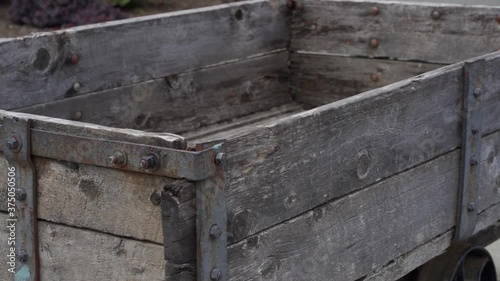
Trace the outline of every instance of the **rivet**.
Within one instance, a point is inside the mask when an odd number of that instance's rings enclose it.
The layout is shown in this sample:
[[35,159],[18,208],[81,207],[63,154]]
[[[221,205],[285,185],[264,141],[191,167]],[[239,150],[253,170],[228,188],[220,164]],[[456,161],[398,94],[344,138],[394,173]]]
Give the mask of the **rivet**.
[[81,88],[81,87],[80,83],[76,82],[73,84],[73,89],[75,92],[79,92]]
[[77,113],[76,111],[73,117],[73,119],[79,121],[77,120],[81,120],[82,116],[82,112],[81,111],[77,111]]
[[479,98],[480,97],[482,93],[482,89],[480,88],[475,88],[473,94],[473,95],[475,98]]
[[75,65],[78,64],[80,58],[79,55],[75,54],[72,54],[71,56],[67,58],[66,63],[69,64]]
[[226,158],[226,157],[225,153],[217,153],[215,158],[215,162],[218,166],[219,165],[223,164]]
[[212,270],[210,274],[211,279],[215,281],[223,280],[222,279],[222,273],[220,269],[216,268],[212,269]]
[[27,196],[26,192],[24,188],[17,188],[15,191],[15,198],[20,201],[24,201],[25,200]]
[[28,261],[28,255],[26,251],[25,250],[21,250],[18,254],[18,257],[19,261],[24,262],[24,263]]
[[440,19],[441,15],[441,13],[439,11],[435,10],[433,10],[431,15],[434,20],[436,20]]
[[473,166],[474,166],[478,165],[478,161],[475,159],[471,159],[470,161],[470,165]]
[[475,202],[470,202],[468,206],[468,211],[471,212],[475,211],[476,210],[476,206]]
[[20,151],[22,147],[22,143],[20,142],[16,136],[12,136],[6,140],[6,145],[8,149],[14,152],[18,152]]
[[127,161],[127,157],[125,152],[121,151],[115,151],[113,155],[109,157],[108,156],[107,163],[111,165],[122,166],[126,165]]
[[377,7],[375,6],[371,8],[371,12],[369,13],[373,16],[375,16],[379,15],[380,11],[381,10]]
[[213,239],[218,239],[222,235],[222,231],[220,227],[218,225],[214,225],[210,228],[209,233],[210,237]]
[[370,40],[370,46],[373,48],[378,48],[379,44],[379,43],[378,39],[374,38]]
[[374,73],[370,75],[370,78],[372,82],[378,82],[379,80],[379,75],[375,73]]
[[153,154],[151,154],[147,156],[142,158],[141,159],[139,163],[141,169],[148,170],[148,169],[150,170],[158,168],[159,160],[157,156]]
[[156,192],[153,192],[151,196],[150,197],[150,201],[155,205],[160,205],[161,201],[161,194],[162,193],[154,191]]

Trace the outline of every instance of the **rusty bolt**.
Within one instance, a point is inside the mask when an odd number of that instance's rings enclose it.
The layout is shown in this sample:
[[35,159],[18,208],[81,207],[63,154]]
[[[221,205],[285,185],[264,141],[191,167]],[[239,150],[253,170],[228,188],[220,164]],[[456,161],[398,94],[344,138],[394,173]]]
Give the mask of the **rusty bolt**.
[[113,155],[109,157],[108,156],[107,163],[111,165],[122,166],[126,165],[127,161],[127,157],[125,152],[121,151],[115,151]]
[[220,269],[216,268],[212,269],[212,270],[210,274],[211,279],[215,281],[223,280],[222,279],[222,273]]
[[375,16],[379,15],[380,11],[381,10],[377,7],[375,6],[371,8],[371,12],[369,13],[373,16]]
[[222,233],[222,232],[221,228],[217,225],[216,224],[212,226],[209,231],[209,234],[212,239],[217,239],[221,237]]
[[440,19],[441,15],[441,13],[439,11],[435,10],[433,10],[431,15],[434,20],[436,20]]
[[217,153],[215,159],[215,163],[218,165],[220,165],[224,163],[226,159],[226,157],[225,153]]
[[473,166],[474,166],[478,165],[478,161],[475,159],[471,159],[470,161],[470,165]]
[[379,75],[375,73],[374,73],[370,75],[370,78],[372,82],[378,82],[379,80]]
[[370,40],[370,46],[373,48],[378,48],[379,44],[379,43],[378,39],[374,38]]
[[468,211],[471,212],[475,211],[476,210],[476,206],[475,202],[470,202],[468,206]]
[[15,191],[15,198],[20,201],[24,201],[25,200],[27,196],[26,192],[24,188],[17,188]]
[[159,162],[158,157],[155,155],[152,154],[145,157],[141,158],[140,163],[139,162],[141,168],[146,170],[149,169],[154,169],[158,168]]
[[150,201],[155,205],[160,205],[161,201],[161,193],[156,191],[152,193],[150,197]]
[[481,88],[478,88],[474,89],[473,97],[474,96],[475,98],[479,98],[480,97],[482,93],[482,89]]
[[75,92],[79,92],[81,88],[81,87],[80,83],[76,82],[73,84],[73,89]]
[[24,263],[28,261],[28,255],[26,251],[25,250],[21,250],[18,254],[18,257],[19,261],[24,262]]
[[13,136],[6,140],[6,145],[8,149],[14,152],[19,152],[22,146],[22,144],[18,139],[17,137]]
[[77,120],[81,120],[82,116],[82,112],[81,111],[77,111],[77,113],[76,111],[73,117],[73,119],[79,121]]
[[500,16],[499,14],[496,18],[497,23],[500,24]]
[[75,54],[72,54],[71,56],[67,58],[66,63],[69,64],[75,65],[78,64],[78,63],[80,59],[79,55]]

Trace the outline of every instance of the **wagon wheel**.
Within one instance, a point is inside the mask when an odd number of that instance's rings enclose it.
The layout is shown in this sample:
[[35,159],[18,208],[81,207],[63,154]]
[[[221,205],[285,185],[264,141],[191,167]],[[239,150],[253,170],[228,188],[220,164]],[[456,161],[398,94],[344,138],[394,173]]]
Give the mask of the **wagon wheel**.
[[417,281],[497,281],[495,266],[492,258],[486,249],[482,247],[472,245],[465,243],[461,243],[452,246],[446,253],[432,260],[423,266],[419,271]]

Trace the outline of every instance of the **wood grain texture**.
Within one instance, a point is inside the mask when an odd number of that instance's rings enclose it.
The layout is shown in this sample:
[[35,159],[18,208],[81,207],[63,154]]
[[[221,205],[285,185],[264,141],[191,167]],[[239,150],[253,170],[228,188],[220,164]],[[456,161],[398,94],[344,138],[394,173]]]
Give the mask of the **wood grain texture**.
[[79,121],[114,127],[128,128],[161,132],[182,133],[256,112],[264,111],[291,101],[288,88],[287,70],[288,58],[288,52],[280,52],[274,54],[206,69],[168,77],[104,91],[21,109],[22,112],[37,114],[66,119],[73,119],[77,111],[81,115]]
[[[230,215],[230,240],[234,242],[296,216],[332,199],[348,194],[461,146],[461,113],[463,90],[463,64],[457,64],[424,74],[420,76],[283,119],[269,125],[255,129],[247,134],[228,140],[226,146],[228,150],[228,180],[229,186],[228,204]],[[488,75],[485,79],[484,110],[483,134],[500,129],[500,119],[494,119],[500,110],[500,71],[498,54],[486,57]]]
[[[355,56],[389,58],[395,58],[401,60],[422,61],[436,63],[453,63],[495,51],[500,45],[500,40],[496,18],[500,11],[500,7],[480,7],[445,4],[387,2],[369,1],[302,0],[300,9],[295,12],[293,19],[291,49],[295,51],[302,51],[324,53],[345,56]],[[379,14],[375,16],[371,14],[372,7],[379,7]],[[373,38],[379,40],[376,49],[370,45]],[[433,19],[432,14],[436,10],[441,16],[437,19]]]
[[[136,241],[86,230],[40,221],[39,225],[40,245],[41,280],[62,281],[72,280],[77,281],[100,280],[147,281],[159,281],[164,279],[163,246]],[[6,243],[6,235],[2,232],[0,243],[2,251],[2,262],[5,257],[3,248]],[[0,277],[4,280],[13,280],[13,276],[9,275],[6,270],[1,270]],[[0,224],[5,225],[7,215],[0,212]]]
[[294,53],[291,57],[291,61],[290,82],[293,96],[297,101],[306,103],[311,106],[319,106],[370,90],[381,87],[407,79],[411,77],[416,76],[443,66],[438,64],[419,63],[413,62],[405,62],[383,59],[372,59],[340,57],[327,55],[301,54]]
[[[123,86],[203,68],[207,66],[245,58],[287,47],[288,35],[288,20],[289,12],[283,0],[253,0],[242,2],[137,18],[58,31],[0,42],[0,85],[1,109],[14,109],[61,99],[72,96]],[[80,58],[79,63],[74,65],[64,63],[71,54],[78,54]],[[73,90],[74,83],[80,83],[79,91]]]
[[[460,157],[459,150],[455,150],[430,161],[359,191],[319,206],[286,222],[257,234],[229,247],[229,258],[231,271],[231,280],[333,280],[356,280],[374,272],[401,256],[447,232],[454,227],[458,187]],[[482,211],[495,204],[500,204],[500,196],[497,185],[482,184],[481,191],[493,195],[479,201],[478,209]],[[500,179],[500,165],[487,165],[487,159],[482,159],[482,168],[486,172],[482,175],[493,181]],[[500,131],[487,137],[482,151],[488,151],[491,147],[500,148]],[[498,211],[490,220],[496,222],[500,220]],[[495,162],[500,158],[500,150],[494,156]],[[405,274],[413,268],[409,268],[400,273]],[[421,259],[420,264],[428,260]]]

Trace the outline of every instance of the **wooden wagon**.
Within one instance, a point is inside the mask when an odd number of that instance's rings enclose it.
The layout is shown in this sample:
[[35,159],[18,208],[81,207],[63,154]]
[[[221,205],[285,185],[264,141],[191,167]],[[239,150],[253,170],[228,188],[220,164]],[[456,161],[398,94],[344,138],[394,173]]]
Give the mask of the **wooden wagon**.
[[[396,280],[405,276],[409,280],[450,280],[441,275],[456,267],[466,270],[466,280],[491,280],[491,260],[480,246],[500,238],[500,53],[494,53],[500,46],[500,8],[493,7],[361,1],[305,0],[255,0],[74,28],[13,39],[0,39],[1,176],[0,221],[8,226],[0,237],[1,280],[331,280]],[[433,259],[449,250],[458,261],[450,265]]]

